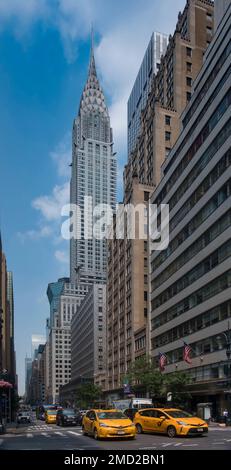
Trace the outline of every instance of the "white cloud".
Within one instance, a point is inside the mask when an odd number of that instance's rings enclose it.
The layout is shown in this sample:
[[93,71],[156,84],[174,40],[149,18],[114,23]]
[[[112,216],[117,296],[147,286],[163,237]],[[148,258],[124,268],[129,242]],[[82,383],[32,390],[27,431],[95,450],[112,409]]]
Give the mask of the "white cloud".
[[18,232],[17,234],[20,239],[23,243],[28,239],[33,240],[39,240],[39,239],[48,237],[52,234],[52,230],[50,226],[44,225],[46,226],[44,226],[37,230],[29,230],[25,232]]
[[55,258],[60,262],[64,264],[68,264],[69,262],[69,258],[68,253],[67,251],[57,250],[55,252]]
[[177,19],[178,11],[184,8],[186,0],[162,0],[145,0],[145,9],[143,0],[117,0],[117,2],[105,0],[9,0],[0,2],[0,19],[3,27],[7,20],[14,19],[15,27],[24,31],[37,21],[41,21],[57,29],[61,36],[67,60],[72,62],[75,58],[78,46],[78,40],[86,40],[89,36],[91,22],[93,22],[95,31],[101,38],[96,50],[97,66],[102,78],[105,91],[109,95],[111,103],[110,108],[111,120],[114,132],[115,149],[126,158],[126,149],[127,119],[126,104],[146,47],[153,31],[161,31],[169,34],[173,32]]
[[59,220],[61,216],[61,210],[63,206],[68,203],[69,199],[69,184],[68,182],[61,185],[55,186],[53,190],[51,195],[47,195],[41,196],[32,201],[32,205],[35,209],[40,211],[43,217],[48,221],[52,221]]
[[49,0],[0,0],[0,30],[10,23],[10,25],[16,37],[21,37],[28,33],[28,32],[36,21],[40,20],[47,21],[51,14],[51,9],[49,4]]

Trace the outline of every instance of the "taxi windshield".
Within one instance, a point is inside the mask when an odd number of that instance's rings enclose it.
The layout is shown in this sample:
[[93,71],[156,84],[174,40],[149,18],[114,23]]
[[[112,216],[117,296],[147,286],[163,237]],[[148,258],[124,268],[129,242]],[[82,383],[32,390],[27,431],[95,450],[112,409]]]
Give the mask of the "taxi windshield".
[[46,411],[48,415],[56,415],[57,414],[57,410],[48,410]]
[[106,412],[101,412],[97,413],[98,418],[101,419],[128,419],[122,412],[118,411],[111,411]]
[[172,411],[167,411],[167,414],[172,417],[175,418],[190,418],[194,416],[192,415],[187,412],[180,410],[170,410]]

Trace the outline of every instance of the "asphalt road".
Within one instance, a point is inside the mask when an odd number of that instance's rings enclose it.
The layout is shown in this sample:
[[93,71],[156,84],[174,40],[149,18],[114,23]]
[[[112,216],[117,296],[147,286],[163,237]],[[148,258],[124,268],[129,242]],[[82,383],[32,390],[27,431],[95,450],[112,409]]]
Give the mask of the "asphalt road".
[[135,440],[107,440],[95,441],[94,438],[82,435],[82,431],[80,427],[69,427],[61,428],[55,425],[47,425],[41,421],[36,421],[29,425],[19,425],[16,432],[0,435],[0,449],[9,450],[46,450],[50,449],[73,450],[98,449],[117,450],[191,450],[231,450],[231,428],[225,428],[211,427],[207,436],[184,437],[168,438],[167,436],[152,434],[146,434],[138,435]]

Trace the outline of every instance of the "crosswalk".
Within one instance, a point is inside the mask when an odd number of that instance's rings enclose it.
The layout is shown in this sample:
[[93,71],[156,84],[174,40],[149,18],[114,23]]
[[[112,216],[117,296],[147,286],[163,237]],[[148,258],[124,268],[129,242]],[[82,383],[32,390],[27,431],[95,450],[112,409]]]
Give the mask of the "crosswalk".
[[49,432],[50,433],[51,432],[57,435],[61,435],[60,436],[64,435],[64,432],[75,435],[82,435],[82,431],[81,427],[77,427],[76,426],[75,431],[61,428],[64,431],[59,430],[59,427],[55,426],[55,427],[44,424],[40,424],[42,425],[34,425],[28,426],[26,430],[28,433],[35,432],[39,432],[43,435],[45,435]]
[[3,444],[5,439],[10,440],[10,441],[19,438],[24,438],[25,440],[30,439],[28,440],[35,439],[39,439],[40,437],[51,440],[52,439],[63,438],[65,439],[83,436],[82,431],[80,427],[77,431],[69,430],[60,431],[50,428],[48,428],[48,432],[45,427],[46,426],[42,427],[39,430],[36,426],[32,433],[32,430],[27,429],[26,432],[21,432],[14,434],[9,434],[3,435],[4,439],[0,439],[0,446]]

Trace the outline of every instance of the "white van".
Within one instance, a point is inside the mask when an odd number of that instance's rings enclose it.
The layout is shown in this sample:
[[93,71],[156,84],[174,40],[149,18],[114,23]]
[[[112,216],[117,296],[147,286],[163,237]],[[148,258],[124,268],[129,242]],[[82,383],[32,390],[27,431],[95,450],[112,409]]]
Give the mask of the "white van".
[[152,399],[144,398],[129,398],[127,399],[115,400],[112,402],[114,407],[123,411],[126,409],[131,408],[141,409],[144,408],[149,408],[153,406],[152,401]]

